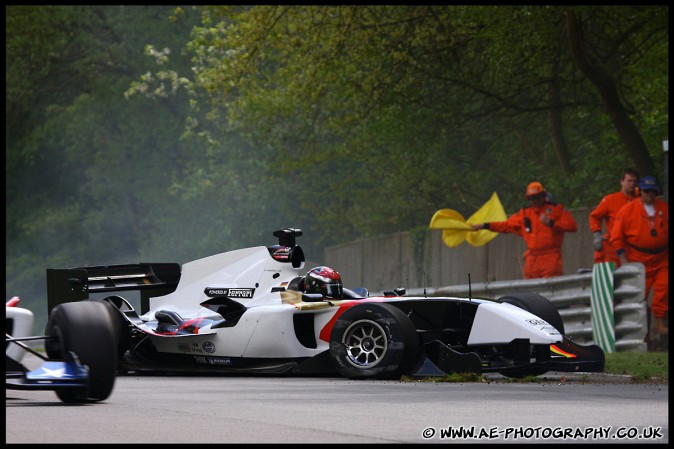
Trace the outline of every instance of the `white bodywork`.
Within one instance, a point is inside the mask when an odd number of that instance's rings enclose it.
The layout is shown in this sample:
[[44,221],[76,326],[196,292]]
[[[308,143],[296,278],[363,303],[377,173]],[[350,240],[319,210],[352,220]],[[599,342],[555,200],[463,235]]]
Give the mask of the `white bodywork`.
[[562,335],[557,329],[542,319],[520,308],[510,304],[489,302],[485,300],[477,309],[470,335],[467,344],[472,345],[494,344],[512,341],[517,338],[529,339],[531,344],[553,344],[562,340]]
[[[299,309],[296,305],[283,302],[280,291],[271,292],[273,287],[279,288],[294,278],[305,274],[304,264],[295,269],[290,263],[279,262],[270,257],[267,247],[262,246],[226,252],[187,263],[183,265],[179,283],[174,293],[150,299],[150,310],[140,318],[146,321],[153,320],[157,310],[174,310],[186,319],[213,315],[213,311],[197,305],[209,299],[205,292],[206,287],[225,288],[255,288],[253,298],[240,298],[236,300],[249,308],[234,327],[224,327],[205,335],[202,339],[189,335],[190,340],[200,341],[198,345],[184,345],[180,336],[171,338],[151,336],[153,343],[160,352],[168,352],[237,357],[276,357],[283,358],[310,357],[327,350],[327,342],[319,342],[317,349],[306,348],[297,342],[293,326],[293,316]],[[328,321],[337,309],[322,309],[327,315],[323,322]]]
[[272,287],[279,287],[283,281],[288,281],[295,277],[305,275],[303,265],[298,268],[293,268],[291,264],[278,262],[271,257],[266,247],[262,246],[227,252],[196,260],[183,265],[180,279],[176,290],[170,294],[150,299],[150,309],[155,310],[166,304],[174,306],[179,310],[188,310],[208,299],[204,291],[206,287],[240,288],[255,288],[254,298],[242,298],[238,301],[247,307],[263,305],[281,304],[281,298],[278,293],[270,294]]
[[[234,326],[212,329],[205,327],[196,335],[150,335],[151,340],[160,352],[165,352],[214,357],[287,358],[312,357],[328,349],[330,342],[320,338],[322,329],[331,321],[342,301],[303,303],[298,293],[283,291],[289,281],[306,273],[304,263],[296,269],[288,262],[279,262],[271,257],[267,248],[262,246],[221,253],[184,264],[179,282],[175,292],[150,299],[150,310],[140,318],[146,322],[154,320],[157,310],[174,310],[184,319],[213,316],[213,311],[199,305],[210,298],[205,293],[206,288],[226,288],[255,289],[252,297],[235,299],[248,309]],[[484,300],[460,298],[447,298],[458,301],[471,301],[478,304],[467,345],[506,344],[515,339],[528,339],[533,344],[553,344],[562,340],[562,335],[546,321],[516,306]],[[298,342],[292,316],[297,313],[314,313],[316,348],[308,348]],[[367,298],[359,302],[378,301],[388,302],[422,300],[426,297],[395,297]]]
[[[160,352],[181,353],[194,355],[263,358],[267,357],[280,358],[312,357],[328,349],[328,343],[320,341],[317,336],[317,348],[308,348],[298,343],[293,327],[293,314],[298,310],[291,305],[280,304],[276,306],[259,306],[248,310],[235,326],[216,329],[215,333],[192,336],[150,336],[153,343]],[[337,307],[325,310],[327,316],[326,321],[336,312]],[[183,343],[187,338],[191,344]]]
[[[12,337],[17,338],[22,338],[31,336],[34,319],[34,314],[29,310],[17,307],[6,307],[6,319],[13,321],[12,330]],[[6,349],[6,355],[18,362],[20,362],[27,352],[27,351],[14,343],[8,345]]]

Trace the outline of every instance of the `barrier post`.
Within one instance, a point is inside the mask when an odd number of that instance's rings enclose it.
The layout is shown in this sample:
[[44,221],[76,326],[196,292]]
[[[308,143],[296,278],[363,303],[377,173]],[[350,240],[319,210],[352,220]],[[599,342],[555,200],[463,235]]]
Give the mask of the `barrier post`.
[[613,285],[613,274],[615,267],[613,262],[594,263],[592,275],[591,300],[591,317],[594,343],[601,347],[607,353],[615,352],[614,306],[613,303],[614,292]]

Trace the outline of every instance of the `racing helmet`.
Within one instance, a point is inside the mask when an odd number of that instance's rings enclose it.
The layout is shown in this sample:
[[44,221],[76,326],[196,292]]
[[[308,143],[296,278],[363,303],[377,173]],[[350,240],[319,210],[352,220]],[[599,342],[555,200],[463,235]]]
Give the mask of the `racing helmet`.
[[326,266],[317,266],[308,271],[305,277],[306,289],[306,293],[319,293],[326,297],[342,299],[343,294],[343,287],[341,277],[338,272],[331,268]]

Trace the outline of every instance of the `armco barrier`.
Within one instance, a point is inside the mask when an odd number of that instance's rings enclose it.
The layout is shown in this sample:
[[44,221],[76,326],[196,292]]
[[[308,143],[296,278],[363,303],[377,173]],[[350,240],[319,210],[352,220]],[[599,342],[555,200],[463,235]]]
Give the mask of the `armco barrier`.
[[[527,280],[499,281],[468,285],[468,284],[444,287],[407,289],[407,295],[447,296],[468,297],[469,293],[476,298],[496,299],[506,295],[521,292],[532,292],[541,294],[551,300],[558,310],[564,322],[566,334],[576,342],[582,344],[593,343],[591,312],[591,292],[592,272],[579,274]],[[645,288],[645,269],[641,263],[631,263],[618,268],[614,273],[614,302],[616,351],[647,352],[647,346],[644,340],[647,333],[647,306],[644,300]]]

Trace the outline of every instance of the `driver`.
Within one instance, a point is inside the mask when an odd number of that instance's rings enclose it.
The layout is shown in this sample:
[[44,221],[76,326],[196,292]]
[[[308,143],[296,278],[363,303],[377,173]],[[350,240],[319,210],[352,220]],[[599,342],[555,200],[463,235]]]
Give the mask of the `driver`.
[[325,266],[317,266],[308,271],[305,278],[306,293],[319,293],[328,298],[341,299],[343,298],[343,287],[340,274],[332,268]]

